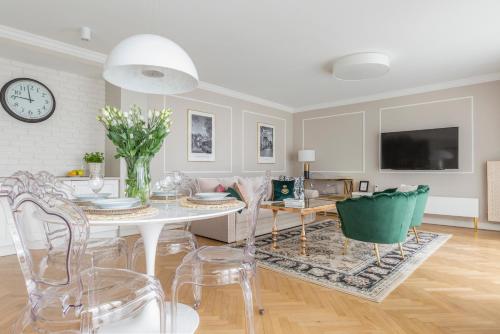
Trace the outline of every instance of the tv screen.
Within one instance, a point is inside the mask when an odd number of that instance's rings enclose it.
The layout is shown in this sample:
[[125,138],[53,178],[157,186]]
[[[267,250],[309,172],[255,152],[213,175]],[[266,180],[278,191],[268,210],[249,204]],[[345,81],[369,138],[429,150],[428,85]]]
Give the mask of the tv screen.
[[459,127],[443,128],[381,133],[381,169],[406,170],[433,170],[458,169],[458,141]]

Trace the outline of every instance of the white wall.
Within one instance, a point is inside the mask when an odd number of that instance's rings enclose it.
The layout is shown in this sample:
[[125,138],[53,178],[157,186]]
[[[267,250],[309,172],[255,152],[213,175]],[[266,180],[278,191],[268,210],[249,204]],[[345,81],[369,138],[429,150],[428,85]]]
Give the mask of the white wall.
[[0,58],[0,82],[1,86],[13,78],[24,77],[32,78],[40,81],[50,88],[56,98],[56,109],[52,117],[42,123],[24,123],[13,118],[0,107],[0,176],[7,176],[18,170],[26,170],[33,171],[46,170],[57,175],[63,175],[69,170],[81,167],[83,154],[90,151],[104,151],[104,130],[96,121],[97,111],[104,105],[105,97],[104,81],[92,79],[74,74]]

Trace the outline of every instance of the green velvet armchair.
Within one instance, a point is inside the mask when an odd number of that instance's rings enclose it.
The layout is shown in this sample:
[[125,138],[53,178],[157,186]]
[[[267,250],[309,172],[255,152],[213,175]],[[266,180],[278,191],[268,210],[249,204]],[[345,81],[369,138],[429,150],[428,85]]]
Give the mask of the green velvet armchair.
[[[413,230],[417,243],[419,243],[419,238],[418,234],[417,229],[422,223],[423,218],[428,197],[428,194],[430,189],[428,185],[419,185],[416,191],[417,197],[414,211],[412,216],[412,220],[410,226]],[[397,188],[390,188],[380,192],[375,192],[374,195],[385,193],[392,193],[396,192]]]
[[417,191],[405,193],[401,192],[385,193],[381,193],[371,196],[347,199],[336,203],[341,226],[343,233],[346,238],[344,245],[344,255],[347,250],[349,239],[373,243],[379,266],[380,264],[380,257],[378,249],[378,244],[394,244],[398,242],[402,258],[404,254],[401,243],[406,239],[408,230],[412,221],[412,217],[416,202]]

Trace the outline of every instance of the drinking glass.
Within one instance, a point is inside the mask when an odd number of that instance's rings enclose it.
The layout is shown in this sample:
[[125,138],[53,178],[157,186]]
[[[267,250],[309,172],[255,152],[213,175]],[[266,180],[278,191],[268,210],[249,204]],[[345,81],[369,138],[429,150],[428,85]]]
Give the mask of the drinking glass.
[[89,186],[93,192],[97,195],[100,192],[104,185],[104,178],[102,170],[102,164],[98,163],[90,163],[89,166]]
[[91,175],[88,182],[89,182],[89,186],[93,192],[97,195],[100,192],[104,185],[104,178],[102,175],[98,174],[96,175]]

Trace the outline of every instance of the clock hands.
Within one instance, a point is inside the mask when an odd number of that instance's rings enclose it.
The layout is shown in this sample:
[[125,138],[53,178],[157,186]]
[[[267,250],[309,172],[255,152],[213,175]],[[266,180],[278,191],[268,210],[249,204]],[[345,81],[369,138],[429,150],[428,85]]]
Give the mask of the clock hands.
[[31,98],[30,93],[30,87],[28,87],[27,91],[28,89],[28,95],[30,103],[34,102],[33,101]]
[[24,99],[30,101],[30,103],[33,101],[35,101],[29,98],[19,96],[15,95],[10,96],[13,98],[15,98]]

